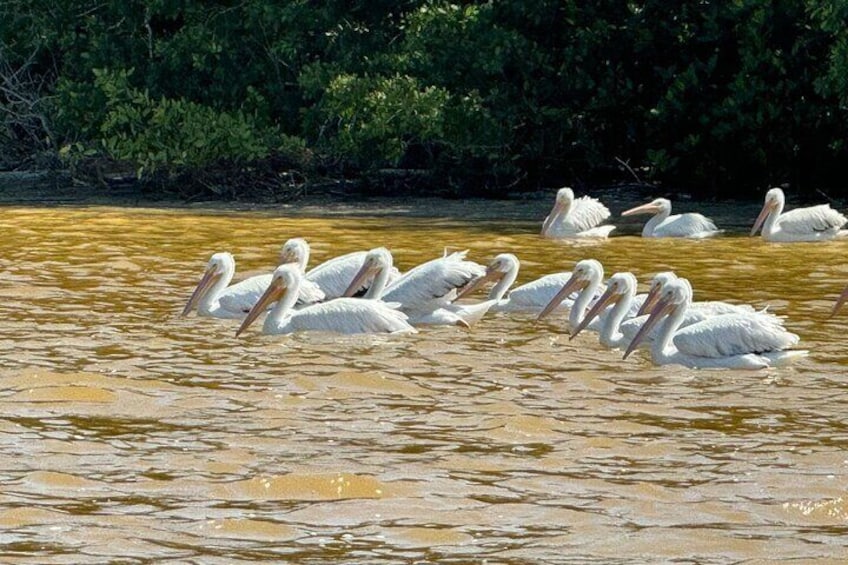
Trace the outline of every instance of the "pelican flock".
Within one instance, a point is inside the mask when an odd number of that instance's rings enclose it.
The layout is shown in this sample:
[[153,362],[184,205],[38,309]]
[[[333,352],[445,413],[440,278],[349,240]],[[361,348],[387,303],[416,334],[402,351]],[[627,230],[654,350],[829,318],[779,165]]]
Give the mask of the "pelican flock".
[[[786,365],[805,357],[809,351],[799,348],[800,337],[785,327],[786,319],[750,305],[716,301],[695,301],[691,282],[671,271],[657,272],[647,284],[647,293],[638,294],[638,278],[631,272],[617,272],[604,281],[604,266],[592,257],[575,262],[571,271],[556,272],[514,287],[522,264],[513,253],[498,253],[484,266],[468,258],[468,251],[445,253],[402,273],[395,267],[393,254],[385,247],[339,255],[307,271],[311,249],[304,238],[292,238],[283,245],[276,270],[232,284],[236,269],[232,253],[214,253],[181,313],[185,316],[195,309],[199,316],[244,319],[235,334],[240,336],[264,314],[263,334],[287,334],[306,330],[346,334],[363,333],[413,334],[426,325],[452,325],[468,329],[488,315],[532,314],[540,321],[559,309],[568,312],[565,328],[572,340],[586,330],[598,331],[598,342],[603,348],[624,350],[625,360],[637,349],[649,349],[653,364],[715,369],[757,369]],[[766,241],[821,241],[846,236],[844,216],[826,204],[783,213],[785,199],[781,189],[770,189],[751,234],[761,229]],[[559,189],[554,207],[543,222],[543,238],[606,238],[615,227],[600,224],[610,216],[609,209],[592,197],[575,198],[570,188]],[[624,211],[623,216],[645,213],[655,214],[642,229],[642,237],[706,238],[721,232],[709,218],[695,213],[672,215],[670,201],[660,198]],[[847,286],[832,306],[831,316],[837,315],[848,299]],[[469,297],[490,283],[487,298],[473,300]]]

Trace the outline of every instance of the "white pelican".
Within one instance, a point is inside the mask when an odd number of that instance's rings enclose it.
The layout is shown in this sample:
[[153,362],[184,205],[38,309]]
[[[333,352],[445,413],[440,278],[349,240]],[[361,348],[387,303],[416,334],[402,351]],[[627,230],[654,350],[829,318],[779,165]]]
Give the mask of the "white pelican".
[[[743,313],[755,312],[755,309],[749,305],[740,305],[729,303],[722,301],[693,301],[688,310],[697,310],[702,311],[705,317],[734,313]],[[640,307],[636,315],[640,316],[648,312],[654,305],[667,284],[672,281],[678,280],[678,276],[673,272],[667,271],[655,274],[651,281],[647,295]]]
[[641,214],[655,214],[646,224],[642,231],[642,237],[706,238],[720,233],[713,221],[699,213],[689,213],[670,215],[672,207],[671,202],[664,198],[658,198],[649,203],[635,207],[625,211],[620,215],[627,216]]
[[[573,292],[579,292],[571,307],[568,320],[570,330],[577,328],[584,317],[590,303],[596,296],[597,291],[601,287],[603,276],[603,267],[599,261],[592,259],[585,259],[576,263],[568,281],[549,302],[538,316],[537,321],[542,319],[558,307],[561,302]],[[591,328],[596,329],[597,325]]]
[[[626,347],[632,340],[648,317],[644,315],[633,317],[637,285],[637,281],[633,273],[623,272],[610,276],[607,282],[607,290],[594,304],[571,335],[570,340],[575,337],[599,315],[603,316],[599,336],[601,344],[605,347],[613,349]],[[718,302],[694,302],[687,310],[681,325],[683,327],[702,321],[710,317],[727,313],[749,313],[754,311],[752,307],[734,305]],[[658,333],[655,328],[642,342],[652,342]],[[679,280],[675,277],[666,281]],[[649,301],[645,297],[645,305]],[[686,279],[680,279],[687,284]],[[604,314],[609,306],[609,312]]]
[[[205,272],[185,306],[182,312],[183,317],[196,307],[199,315],[221,318],[243,318],[267,288],[272,278],[270,274],[253,276],[228,287],[234,276],[236,268],[233,256],[227,252],[220,252],[212,255],[207,265]],[[313,285],[306,285],[301,288],[298,304],[307,304],[317,302],[324,298],[323,292]]]
[[[333,258],[321,264],[306,272],[306,280],[316,284],[324,293],[327,300],[343,296],[351,280],[361,268],[367,255],[367,251],[357,251]],[[310,250],[308,243],[303,238],[294,238],[286,242],[281,253],[281,263],[296,263],[304,266],[309,262]],[[361,288],[356,289],[356,294],[360,294],[368,289],[371,284],[372,278],[366,278],[361,281]],[[388,279],[389,283],[400,277],[400,272],[393,266],[388,272]]]
[[367,292],[364,298],[377,299],[400,304],[400,310],[408,314],[411,324],[437,324],[458,325],[467,327],[479,320],[495,302],[489,301],[468,305],[450,304],[456,297],[457,289],[462,287],[474,278],[483,274],[484,268],[475,262],[465,260],[466,252],[456,252],[424,263],[410,270],[383,290],[382,286],[385,282],[385,274],[392,266],[392,255],[384,248],[378,248],[369,252],[360,270],[353,278],[344,295],[349,296],[361,285],[361,281],[369,277],[375,280],[374,289]]
[[572,189],[566,187],[558,190],[553,208],[544,221],[540,236],[547,238],[559,239],[572,238],[607,238],[609,233],[616,228],[611,225],[599,225],[610,216],[610,210],[596,199],[586,196],[575,199]]
[[751,233],[751,237],[762,227],[762,238],[767,241],[774,242],[792,242],[828,240],[845,236],[848,232],[841,229],[848,221],[846,217],[826,204],[796,209],[783,213],[785,198],[783,191],[779,188],[772,188],[766,193],[764,205],[754,224]]
[[652,361],[658,365],[674,364],[694,368],[756,369],[785,364],[806,355],[806,351],[788,349],[799,342],[799,337],[783,328],[781,320],[775,316],[761,312],[718,315],[680,329],[681,322],[691,301],[691,287],[684,278],[667,284],[651,313],[625,352],[624,359],[633,351],[659,321],[666,319],[651,347]]
[[282,265],[275,270],[268,288],[253,307],[236,332],[237,337],[249,326],[276,300],[276,304],[267,315],[263,325],[263,334],[286,334],[298,331],[322,331],[348,334],[363,333],[415,333],[416,331],[407,321],[407,316],[392,305],[378,301],[349,298],[339,298],[298,309],[293,309],[304,275],[296,265]]
[[[553,273],[524,284],[510,290],[511,285],[515,282],[520,268],[520,262],[514,254],[503,253],[496,256],[488,265],[484,274],[476,278],[465,286],[457,296],[457,300],[471,293],[487,282],[492,281],[497,281],[490,291],[487,298],[496,301],[490,311],[515,312],[529,312],[538,313],[544,308],[571,277],[571,273]],[[569,297],[564,299],[560,306],[570,308],[573,303],[573,298]]]

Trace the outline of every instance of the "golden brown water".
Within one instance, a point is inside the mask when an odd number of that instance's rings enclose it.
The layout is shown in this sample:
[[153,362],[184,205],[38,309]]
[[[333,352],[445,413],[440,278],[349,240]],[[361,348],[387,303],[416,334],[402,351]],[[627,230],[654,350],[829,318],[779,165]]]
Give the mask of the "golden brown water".
[[[229,214],[142,210],[6,208],[0,222],[0,341],[2,489],[0,503],[4,563],[156,562],[229,563],[260,561],[332,563],[441,562],[539,563],[752,562],[799,559],[808,562],[835,562],[848,556],[847,313],[829,320],[830,305],[848,280],[847,243],[772,245],[738,234],[701,242],[616,237],[601,245],[576,246],[537,239],[538,222],[519,218],[466,221],[417,218],[282,217],[268,213]],[[632,269],[643,283],[657,270],[673,269],[692,280],[698,299],[722,299],[772,305],[812,354],[792,368],[754,372],[697,371],[652,365],[641,355],[622,361],[620,352],[603,351],[592,333],[569,342],[559,315],[537,325],[527,315],[490,315],[470,331],[445,326],[402,337],[262,336],[254,328],[235,340],[237,322],[178,316],[212,251],[232,250],[241,276],[269,270],[284,239],[305,236],[313,245],[313,264],[340,253],[386,244],[402,270],[440,254],[445,246],[470,249],[470,258],[485,263],[498,252],[513,251],[523,260],[519,282],[571,267],[578,258],[597,257],[610,272]]]

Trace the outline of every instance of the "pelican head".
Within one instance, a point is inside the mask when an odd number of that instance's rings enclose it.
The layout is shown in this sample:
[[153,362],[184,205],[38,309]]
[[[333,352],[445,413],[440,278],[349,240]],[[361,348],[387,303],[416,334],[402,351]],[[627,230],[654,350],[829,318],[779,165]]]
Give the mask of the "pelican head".
[[847,300],[848,302],[848,287],[847,285],[838,298],[832,310],[831,315],[832,316],[836,315],[842,307]]
[[660,272],[654,275],[650,284],[647,297],[638,311],[637,316],[640,316],[648,312],[648,311],[656,302],[660,294],[667,284],[670,282],[678,279],[677,275],[670,271],[665,272]]
[[765,196],[763,208],[756,219],[750,234],[752,237],[759,230],[766,219],[772,214],[781,212],[785,204],[785,197],[782,189],[777,187],[769,190]]
[[573,269],[571,276],[566,284],[562,288],[551,300],[537,317],[537,321],[541,320],[557,308],[562,301],[573,292],[581,290],[592,284],[599,284],[603,276],[603,267],[599,261],[592,259],[578,261]]
[[187,315],[196,307],[198,303],[221,278],[227,276],[232,277],[235,271],[235,261],[232,254],[228,252],[220,252],[212,255],[207,264],[206,270],[203,275],[185,306],[182,312],[183,317]]
[[608,278],[606,290],[587,313],[583,319],[571,333],[570,340],[583,330],[596,317],[608,306],[619,302],[627,295],[634,296],[638,283],[636,278],[632,273],[626,272],[614,274]]
[[543,223],[541,234],[545,235],[550,226],[560,217],[566,215],[570,211],[574,198],[574,193],[572,189],[568,187],[563,187],[558,190],[556,196],[554,205],[551,211]]
[[516,275],[520,267],[520,263],[518,259],[514,254],[508,253],[503,253],[496,256],[488,265],[484,274],[477,277],[469,282],[461,289],[456,298],[459,299],[470,294],[487,282],[496,282],[511,274]]
[[285,296],[287,289],[298,288],[302,277],[302,272],[298,266],[293,264],[285,264],[276,268],[268,287],[251,309],[236,332],[236,338],[255,321],[262,313],[266,311],[271,304],[279,300]]
[[304,238],[290,238],[282,247],[279,256],[279,265],[294,263],[298,265],[304,271],[309,259],[310,249],[309,245]]
[[621,213],[622,216],[627,216],[641,214],[647,214],[670,213],[671,209],[671,203],[668,199],[662,198],[658,198],[650,202],[627,210]]
[[354,295],[364,286],[366,281],[375,277],[377,273],[384,272],[388,273],[393,266],[393,258],[391,252],[384,247],[379,247],[371,250],[365,256],[362,266],[354,276],[349,285],[342,295],[344,297],[349,297]]
[[666,284],[652,309],[648,318],[636,334],[625,352],[623,358],[627,358],[649,334],[652,329],[661,319],[675,311],[691,303],[692,293],[692,288],[687,279],[681,278]]

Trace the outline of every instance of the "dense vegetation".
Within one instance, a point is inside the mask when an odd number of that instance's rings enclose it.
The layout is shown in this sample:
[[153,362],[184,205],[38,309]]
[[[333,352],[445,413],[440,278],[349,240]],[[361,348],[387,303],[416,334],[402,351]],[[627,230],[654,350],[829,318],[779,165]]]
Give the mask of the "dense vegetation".
[[237,192],[247,186],[281,187],[326,177],[364,180],[373,190],[389,181],[443,193],[500,195],[507,191],[636,178],[722,197],[787,182],[795,191],[847,193],[840,165],[848,156],[848,3],[823,0],[743,0],[686,2],[545,0],[448,3],[436,0],[186,2],[178,0],[96,2],[89,0],[6,0],[0,6],[0,165],[8,167],[59,162],[79,175],[103,178],[104,171],[128,170],[151,185]]

